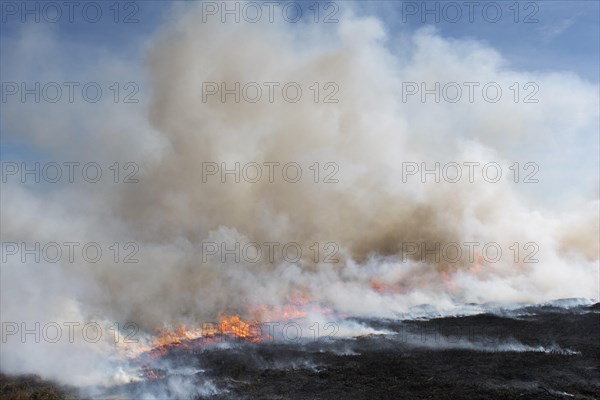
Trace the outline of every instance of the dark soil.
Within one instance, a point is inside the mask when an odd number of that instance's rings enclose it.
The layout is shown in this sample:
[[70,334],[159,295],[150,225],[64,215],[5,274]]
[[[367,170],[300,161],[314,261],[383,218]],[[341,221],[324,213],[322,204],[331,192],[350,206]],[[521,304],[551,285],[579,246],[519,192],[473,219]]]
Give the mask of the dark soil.
[[[522,317],[518,319],[486,315],[457,318],[445,318],[416,322],[379,322],[380,326],[402,333],[397,335],[371,336],[327,344],[312,344],[300,349],[287,346],[257,346],[240,350],[205,354],[204,364],[216,380],[228,384],[231,393],[222,397],[277,399],[333,399],[338,398],[369,399],[554,399],[559,398],[600,399],[600,313],[587,313],[544,310],[533,316]],[[508,341],[516,342],[535,347],[544,345],[547,351],[493,351],[496,347]],[[296,360],[295,366],[290,368],[270,367],[290,360]],[[451,347],[477,345],[485,347],[488,351]],[[359,354],[342,355],[347,349]],[[577,353],[567,355],[566,349]],[[223,377],[233,378],[234,382],[228,381]]]
[[[194,349],[172,348],[163,360],[169,362],[169,367],[155,367],[158,379],[113,388],[101,397],[109,398],[139,398],[155,392],[175,398],[173,367],[194,367],[203,370],[185,377],[194,386],[210,381],[217,393],[210,398],[223,399],[504,399],[600,399],[600,312],[597,304],[568,309],[551,307],[524,308],[515,313],[503,315],[486,314],[416,321],[378,320],[356,320],[362,324],[396,333],[384,335],[372,335],[349,339],[330,339],[301,344],[283,343],[235,343],[225,348],[199,346]],[[27,393],[35,393],[36,384],[30,383],[21,388],[2,377],[2,398],[59,398],[60,393],[51,391],[44,397],[22,397]],[[43,384],[39,390],[46,394]]]

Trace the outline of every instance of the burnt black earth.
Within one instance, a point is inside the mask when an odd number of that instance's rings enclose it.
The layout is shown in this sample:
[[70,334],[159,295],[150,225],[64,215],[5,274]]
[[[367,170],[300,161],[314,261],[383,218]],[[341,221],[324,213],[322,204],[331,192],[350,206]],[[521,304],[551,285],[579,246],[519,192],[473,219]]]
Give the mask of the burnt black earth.
[[[176,369],[191,367],[199,368],[191,382],[206,389],[207,378],[212,382],[209,391],[198,390],[196,397],[254,399],[563,399],[600,399],[600,303],[593,305],[563,307],[551,305],[524,307],[507,311],[456,317],[444,317],[415,320],[400,320],[364,319],[356,321],[381,331],[394,332],[383,335],[371,335],[354,338],[330,338],[303,344],[283,343],[236,343],[218,348],[198,347],[194,350],[173,348],[166,357]],[[156,392],[178,395],[172,378],[164,370],[162,377],[153,381],[126,385],[104,393],[108,397],[134,397]]]
[[[348,338],[331,337],[303,343],[255,343],[229,341],[210,346],[173,347],[145,373],[152,378],[82,395],[88,397],[122,399],[159,398],[269,399],[600,399],[600,303],[567,307],[554,305],[530,306],[464,316],[411,319],[357,319],[353,321],[387,333]],[[81,393],[71,388],[54,387],[31,377],[2,377],[2,398],[43,398],[52,399],[82,397]]]

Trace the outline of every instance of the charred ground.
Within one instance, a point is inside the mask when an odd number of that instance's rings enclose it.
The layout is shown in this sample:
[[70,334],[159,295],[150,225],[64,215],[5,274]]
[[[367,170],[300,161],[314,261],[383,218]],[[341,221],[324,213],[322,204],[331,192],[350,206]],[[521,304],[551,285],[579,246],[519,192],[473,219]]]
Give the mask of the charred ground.
[[[284,346],[257,346],[243,350],[239,349],[205,355],[205,364],[212,373],[215,381],[229,388],[230,393],[221,397],[284,399],[346,398],[367,399],[377,398],[402,399],[542,399],[563,398],[600,399],[600,314],[596,311],[579,309],[569,310],[551,308],[531,310],[531,314],[518,317],[504,317],[488,314],[456,318],[441,318],[424,321],[401,322],[389,321],[370,321],[374,325],[400,333],[396,335],[374,336],[308,345],[301,349]],[[535,349],[542,345],[543,350],[529,351],[510,351],[506,343],[520,343]],[[460,347],[475,346],[470,349]]]
[[[346,339],[321,340],[308,343],[225,343],[218,347],[172,348],[164,358],[170,367],[163,369],[156,367],[156,379],[117,387],[103,393],[103,398],[140,398],[154,392],[176,397],[179,383],[205,388],[197,392],[196,397],[207,396],[218,399],[329,399],[336,398],[373,399],[555,399],[559,398],[600,399],[600,304],[567,308],[553,307],[527,307],[507,314],[492,313],[467,316],[404,321],[392,320],[356,320],[366,325],[393,333]],[[38,380],[27,389],[17,390],[20,380],[2,376],[2,397],[7,399],[26,398],[65,398],[71,392],[49,387]],[[208,381],[212,390],[206,391]]]

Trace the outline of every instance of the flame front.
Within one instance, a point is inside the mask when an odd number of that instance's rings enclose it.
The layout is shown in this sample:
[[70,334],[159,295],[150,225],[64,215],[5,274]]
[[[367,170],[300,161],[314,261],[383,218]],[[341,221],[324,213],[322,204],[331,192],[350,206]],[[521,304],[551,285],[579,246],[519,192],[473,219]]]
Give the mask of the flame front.
[[260,330],[256,328],[259,324],[255,321],[245,321],[241,319],[239,315],[229,316],[225,315],[220,317],[219,326],[219,333],[228,336],[255,341],[260,341]]
[[[200,338],[203,343],[212,341],[218,338],[224,339],[229,338],[239,339],[252,342],[261,342],[272,338],[261,330],[260,324],[265,322],[282,321],[305,317],[307,313],[306,309],[309,305],[309,300],[304,296],[295,296],[289,299],[289,303],[280,307],[262,305],[251,307],[249,313],[254,319],[248,320],[239,315],[222,314],[216,323],[204,323],[200,326],[190,327],[182,324],[173,329],[166,328],[156,329],[156,335],[151,339],[152,348],[144,348],[144,352],[152,356],[159,357],[165,353],[169,347],[187,347]],[[311,308],[316,309],[321,312],[330,311],[314,304]]]
[[257,322],[244,320],[238,315],[222,315],[219,319],[219,323],[205,323],[200,327],[188,329],[186,325],[181,325],[173,330],[167,329],[159,329],[152,342],[155,347],[162,347],[172,345],[184,345],[188,342],[198,339],[205,338],[212,338],[218,335],[235,338],[246,339],[254,341],[259,341],[260,334],[256,328]]

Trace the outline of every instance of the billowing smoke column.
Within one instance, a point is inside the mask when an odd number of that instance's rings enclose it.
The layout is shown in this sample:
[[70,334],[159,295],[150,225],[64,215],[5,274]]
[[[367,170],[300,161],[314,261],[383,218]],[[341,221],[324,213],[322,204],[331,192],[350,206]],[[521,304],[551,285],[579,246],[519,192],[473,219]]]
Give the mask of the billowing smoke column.
[[[123,139],[123,148],[115,150],[111,123],[91,131],[87,147],[77,138],[82,154],[90,154],[89,143],[93,143],[95,158],[110,160],[113,152],[137,162],[139,183],[128,185],[95,185],[92,195],[81,186],[69,186],[46,197],[33,190],[6,183],[2,194],[3,240],[49,240],[56,237],[111,241],[133,239],[139,246],[138,263],[115,263],[107,257],[97,264],[7,265],[3,269],[3,320],[34,321],[42,319],[132,321],[149,333],[158,326],[212,320],[223,312],[249,313],[253,305],[283,305],[298,296],[350,315],[391,316],[424,302],[443,309],[467,302],[534,302],[563,297],[598,297],[598,199],[578,200],[553,209],[524,195],[510,168],[514,163],[530,161],[522,144],[542,138],[556,140],[589,129],[598,116],[597,88],[571,74],[522,72],[512,69],[498,53],[478,42],[442,39],[433,29],[421,29],[400,43],[392,43],[378,19],[358,17],[346,9],[337,24],[223,23],[214,18],[202,23],[201,5],[188,5],[176,10],[151,44],[143,67],[151,100],[143,112],[151,123],[131,124]],[[69,380],[40,359],[58,354],[72,360],[71,374],[91,364],[72,344],[59,349],[27,344],[3,349],[3,367],[21,372],[36,371]],[[493,103],[482,99],[454,103],[406,94],[416,87],[406,82],[425,82],[430,89],[438,82],[495,82],[510,94]],[[515,82],[536,82],[540,89],[538,104],[515,103],[508,88]],[[57,148],[73,139],[64,132],[50,144],[32,135],[28,139],[58,156],[77,154]],[[457,163],[462,169],[463,178],[453,183],[454,170],[438,170],[440,181],[422,171],[436,166]],[[495,161],[504,174],[497,182],[482,174],[481,165]],[[121,109],[96,110],[107,119],[118,119]],[[489,242],[501,249],[502,257],[482,252]],[[74,206],[83,200],[94,206],[82,210]],[[475,162],[473,181],[469,182],[468,165]],[[140,143],[141,151],[126,148],[130,142]],[[97,344],[91,353],[108,354]],[[300,248],[303,256],[294,262],[296,249]],[[95,125],[106,122],[94,116]]]

